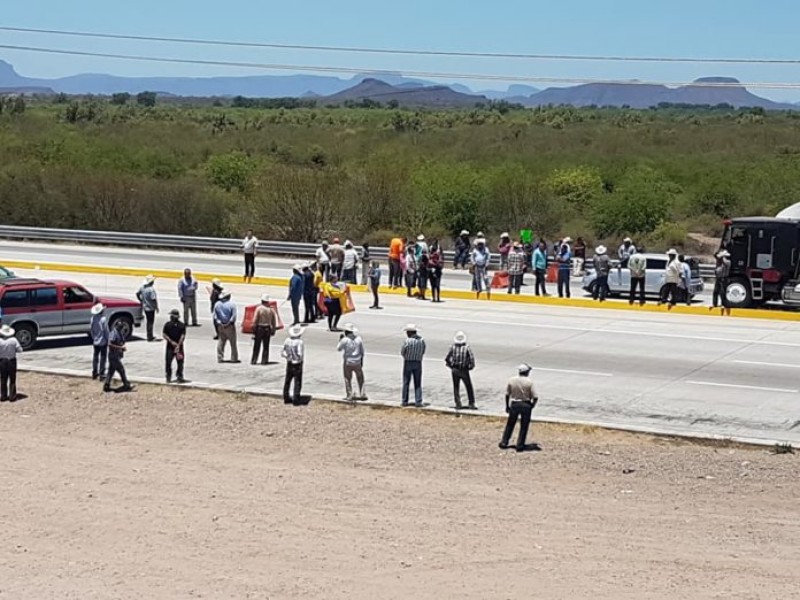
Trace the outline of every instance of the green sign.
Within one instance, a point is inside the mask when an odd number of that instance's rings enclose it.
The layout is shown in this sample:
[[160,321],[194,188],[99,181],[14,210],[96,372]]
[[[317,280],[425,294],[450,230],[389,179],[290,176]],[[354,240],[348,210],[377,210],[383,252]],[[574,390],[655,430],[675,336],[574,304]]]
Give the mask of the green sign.
[[520,240],[524,243],[531,243],[533,238],[533,233],[531,229],[522,229],[524,230],[520,230]]

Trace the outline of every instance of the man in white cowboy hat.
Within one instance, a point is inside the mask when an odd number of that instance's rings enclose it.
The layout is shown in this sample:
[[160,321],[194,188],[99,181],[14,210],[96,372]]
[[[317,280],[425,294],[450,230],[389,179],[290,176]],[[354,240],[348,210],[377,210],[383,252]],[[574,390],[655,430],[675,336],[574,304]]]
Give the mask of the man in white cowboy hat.
[[671,248],[667,253],[667,265],[665,271],[665,284],[662,289],[659,304],[665,303],[669,301],[669,306],[670,310],[677,302],[678,298],[678,289],[683,273],[683,266],[679,260],[677,250]]
[[403,330],[407,336],[401,348],[401,355],[404,359],[403,370],[402,397],[402,406],[408,406],[409,402],[409,390],[412,377],[414,382],[415,402],[415,406],[419,408],[423,406],[422,388],[422,362],[426,349],[426,345],[424,340],[418,333],[418,328],[412,324],[408,324]]
[[217,359],[218,363],[224,362],[225,345],[229,342],[231,347],[231,358],[230,362],[235,363],[239,362],[237,339],[236,331],[237,309],[235,304],[231,300],[231,292],[226,290],[222,290],[219,295],[219,299],[214,308],[214,320],[218,327]]
[[472,410],[476,409],[474,391],[471,379],[470,371],[475,368],[475,361],[473,353],[467,342],[467,336],[463,331],[459,331],[455,335],[451,346],[445,358],[445,363],[447,367],[451,369],[455,406],[457,410],[461,410],[463,406],[461,402],[460,391],[460,385],[463,380],[467,392],[468,402],[468,408]]
[[730,253],[726,250],[722,248],[715,256],[716,260],[715,269],[715,282],[712,297],[712,305],[708,310],[713,310],[719,306],[718,302],[721,302],[721,314],[730,314],[730,307],[727,299],[726,292],[729,280],[731,264],[730,257]]
[[[283,398],[285,404],[299,404],[302,385],[303,368],[304,358],[304,343],[302,337],[304,331],[301,325],[298,324],[290,327],[288,331],[289,337],[285,340],[281,354],[286,360],[286,371],[283,390]],[[289,391],[293,381],[295,383],[291,397]]]
[[165,375],[167,384],[172,382],[172,364],[174,360],[177,364],[176,375],[176,382],[180,384],[185,383],[184,374],[185,353],[184,344],[186,336],[186,324],[180,321],[180,312],[176,309],[171,309],[169,315],[169,319],[163,328],[162,335],[166,343],[165,350]]
[[639,302],[640,306],[645,306],[645,293],[646,271],[647,262],[646,257],[634,248],[632,251],[628,260],[628,267],[630,274],[630,285],[629,304],[633,305],[636,300],[636,293],[638,287],[639,295]]
[[594,300],[604,301],[609,293],[608,280],[611,267],[611,261],[607,254],[607,248],[603,245],[599,245],[595,250],[595,254],[593,258],[593,262],[596,275],[592,296]]
[[625,237],[618,249],[619,269],[627,268],[629,259],[636,251],[636,247],[633,243],[631,237]]
[[499,446],[502,450],[508,448],[513,431],[518,419],[520,420],[520,427],[517,440],[516,448],[517,452],[525,451],[525,444],[530,423],[532,410],[539,401],[532,381],[529,376],[532,367],[524,363],[518,366],[518,375],[510,378],[507,383],[505,399],[506,412],[508,413],[508,419]]
[[91,308],[91,317],[90,332],[92,339],[93,348],[92,369],[92,380],[104,379],[106,374],[106,368],[108,347],[109,333],[107,319],[104,314],[105,306],[98,302]]
[[471,242],[469,236],[470,234],[468,230],[464,229],[460,232],[459,236],[455,241],[455,250],[453,268],[457,269],[460,265],[463,270],[466,266],[471,248]]
[[154,287],[155,277],[147,274],[142,285],[136,295],[141,304],[146,320],[146,327],[147,341],[151,342],[156,340],[154,333],[155,314],[159,312],[157,293]]
[[[366,400],[367,398],[364,393],[364,383],[363,364],[365,352],[362,338],[358,335],[358,331],[352,323],[349,323],[344,326],[344,331],[340,336],[336,351],[343,352],[343,372],[345,384],[346,395],[345,399],[349,401],[356,400]],[[359,390],[358,395],[354,396],[352,389],[352,378],[355,374]]]
[[417,237],[415,253],[418,261],[423,254],[429,254],[429,248],[424,235],[420,233]]
[[115,374],[119,374],[123,386],[120,391],[131,391],[133,387],[127,378],[125,368],[123,364],[123,359],[126,348],[126,342],[123,329],[125,325],[123,319],[118,319],[115,324],[109,335],[108,350],[108,365],[106,377],[104,383],[103,392],[111,392],[111,382]]
[[178,293],[179,299],[183,306],[184,323],[188,326],[190,322],[190,315],[192,327],[199,327],[197,316],[197,294],[198,284],[197,280],[193,277],[191,269],[187,268],[184,271],[184,276],[178,281]]
[[346,240],[344,245],[343,270],[342,279],[348,283],[353,284],[357,284],[357,268],[359,261],[358,253],[350,240]]
[[[209,294],[211,314],[213,318],[215,305],[219,300],[219,295],[223,289],[222,283],[217,277],[211,280],[211,286],[207,286],[207,290]],[[213,339],[218,340],[218,327],[216,322],[212,318],[214,329],[214,334]]]
[[259,354],[261,354],[260,361],[262,365],[269,365],[270,340],[277,330],[277,319],[275,311],[269,305],[271,299],[268,294],[261,295],[261,302],[254,312],[253,321],[253,332],[254,338],[251,364],[256,365],[259,359]]
[[0,401],[9,401],[14,402],[17,398],[16,380],[17,368],[17,356],[23,352],[23,348],[15,336],[15,331],[8,324],[0,326]]

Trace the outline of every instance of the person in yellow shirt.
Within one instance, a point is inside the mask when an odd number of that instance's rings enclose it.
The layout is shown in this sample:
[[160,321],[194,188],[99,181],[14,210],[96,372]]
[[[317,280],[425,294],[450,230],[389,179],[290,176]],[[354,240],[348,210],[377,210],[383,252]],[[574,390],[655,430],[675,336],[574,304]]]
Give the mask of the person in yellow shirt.
[[315,320],[321,320],[324,316],[317,302],[317,299],[322,288],[326,267],[324,264],[318,263],[316,268],[313,273],[314,300],[315,312]]
[[339,282],[337,276],[331,276],[330,280],[322,285],[322,289],[329,327],[329,331],[338,332],[338,323],[343,313],[346,312],[347,304],[347,285],[343,282]]

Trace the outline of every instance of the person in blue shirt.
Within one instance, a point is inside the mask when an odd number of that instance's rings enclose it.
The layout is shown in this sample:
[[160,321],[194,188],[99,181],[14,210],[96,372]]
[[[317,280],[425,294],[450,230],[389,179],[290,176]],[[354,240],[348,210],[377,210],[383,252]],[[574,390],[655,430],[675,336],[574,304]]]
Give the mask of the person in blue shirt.
[[215,323],[218,327],[217,357],[218,363],[224,363],[224,352],[228,342],[231,346],[231,363],[239,363],[238,349],[236,331],[237,307],[231,300],[231,292],[226,290],[222,290],[219,295],[219,299],[214,308],[213,317]]
[[681,280],[679,284],[679,287],[682,291],[683,298],[688,306],[691,306],[692,302],[692,297],[690,291],[692,274],[691,276],[691,268],[684,255],[679,255],[678,260],[681,266]]
[[92,379],[104,379],[106,374],[106,368],[108,348],[109,334],[107,319],[104,314],[105,306],[101,303],[96,303],[91,310],[91,322],[90,329],[93,347],[92,370]]
[[557,256],[558,270],[558,277],[557,281],[558,291],[558,295],[561,299],[565,296],[570,299],[571,295],[570,288],[571,260],[572,256],[569,247],[568,243],[562,243]]
[[291,303],[293,318],[292,326],[300,323],[300,313],[299,315],[300,304],[304,297],[305,285],[305,281],[303,276],[301,273],[302,267],[297,263],[293,268],[293,274],[289,282],[289,293],[287,298]]
[[532,259],[535,276],[535,295],[548,296],[545,283],[546,279],[547,260],[546,251],[546,244],[542,240],[533,253]]

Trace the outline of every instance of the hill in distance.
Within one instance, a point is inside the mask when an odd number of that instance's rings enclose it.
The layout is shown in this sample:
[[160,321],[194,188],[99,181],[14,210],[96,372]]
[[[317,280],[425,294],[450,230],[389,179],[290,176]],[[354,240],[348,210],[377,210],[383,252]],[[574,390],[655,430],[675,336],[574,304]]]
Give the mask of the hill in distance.
[[462,93],[443,85],[431,85],[427,86],[410,83],[405,83],[399,86],[394,86],[384,81],[372,78],[368,78],[348,89],[326,97],[322,100],[326,104],[338,104],[348,101],[372,100],[383,104],[394,101],[401,106],[454,107],[473,107],[477,103],[487,99],[483,96]]

